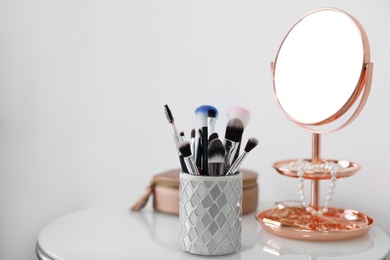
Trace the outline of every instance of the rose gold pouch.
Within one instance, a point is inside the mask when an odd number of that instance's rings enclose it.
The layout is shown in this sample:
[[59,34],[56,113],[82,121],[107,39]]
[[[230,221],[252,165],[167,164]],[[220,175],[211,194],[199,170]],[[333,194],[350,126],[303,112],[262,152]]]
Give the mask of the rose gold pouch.
[[[154,175],[149,186],[146,189],[143,195],[130,210],[135,211],[140,211],[146,204],[149,198],[153,193],[153,208],[157,211],[175,215],[179,215],[179,179],[180,169],[175,169]],[[241,169],[243,184],[242,210],[242,214],[247,214],[253,212],[257,209],[259,189],[257,182],[257,173],[249,170]]]

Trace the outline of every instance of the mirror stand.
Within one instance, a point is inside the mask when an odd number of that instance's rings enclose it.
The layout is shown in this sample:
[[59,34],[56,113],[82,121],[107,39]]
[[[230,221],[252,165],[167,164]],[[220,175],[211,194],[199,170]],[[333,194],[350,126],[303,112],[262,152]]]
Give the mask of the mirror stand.
[[[330,160],[321,158],[321,133],[312,133],[312,158],[301,160],[283,160],[272,164],[276,171],[285,176],[298,179],[299,183],[303,187],[299,191],[302,201],[289,200],[275,203],[275,207],[271,209],[258,213],[256,217],[260,222],[265,230],[276,235],[288,238],[313,241],[331,241],[351,239],[366,234],[374,224],[374,220],[369,216],[355,210],[329,207],[334,191],[336,179],[349,177],[355,174],[361,167],[356,163],[344,160]],[[328,180],[330,183],[328,195],[323,206],[321,207],[320,196],[321,181]],[[306,204],[304,199],[303,180],[311,180],[311,198],[310,203]]]
[[[343,11],[335,8],[320,8],[305,15],[290,29],[280,45],[276,58],[271,64],[275,97],[283,113],[295,124],[308,132],[312,133],[312,155],[310,159],[303,159],[285,160],[274,163],[273,167],[278,173],[298,180],[300,200],[296,201],[290,200],[276,203],[274,208],[260,212],[256,216],[264,229],[276,235],[294,239],[317,241],[328,241],[350,239],[366,234],[374,224],[374,219],[363,213],[349,209],[331,207],[337,179],[350,177],[361,168],[358,164],[345,160],[333,160],[321,158],[321,134],[332,132],[340,129],[346,126],[355,119],[364,106],[370,91],[372,75],[372,64],[370,60],[370,50],[367,36],[363,28],[357,20]],[[329,183],[329,189],[324,201],[320,205],[320,183],[326,179]],[[312,198],[306,202],[304,181],[311,181],[310,193]]]
[[[331,202],[335,186],[336,179],[349,177],[355,174],[361,167],[356,163],[344,160],[330,160],[321,158],[321,133],[312,133],[312,158],[301,160],[284,160],[274,163],[273,166],[277,172],[285,176],[298,179],[299,183],[303,187],[299,191],[302,201],[291,200],[276,202],[274,208],[259,213],[255,216],[260,222],[265,230],[276,235],[292,239],[296,239],[312,241],[331,241],[351,239],[366,234],[373,225],[374,221],[370,216],[352,209],[337,208],[329,207]],[[331,185],[323,207],[320,201],[320,195],[321,181],[328,180]],[[311,180],[311,185],[310,189],[311,197],[310,203],[306,205],[304,199],[303,180]],[[336,171],[331,167],[337,167]]]
[[[311,207],[314,209],[318,210],[320,206],[320,183],[319,179],[313,179],[311,183]],[[320,161],[321,139],[321,135],[317,133],[313,133],[312,136],[312,163],[319,163]]]

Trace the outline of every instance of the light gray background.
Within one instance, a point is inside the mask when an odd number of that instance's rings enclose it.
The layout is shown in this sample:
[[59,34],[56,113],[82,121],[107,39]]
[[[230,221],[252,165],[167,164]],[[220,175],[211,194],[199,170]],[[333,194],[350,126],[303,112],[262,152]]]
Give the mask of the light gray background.
[[[311,135],[297,128],[282,114],[273,97],[270,64],[284,35],[299,17],[312,10],[321,7],[336,7],[348,12],[359,20],[366,30],[371,44],[371,58],[375,66],[371,95],[364,110],[357,120],[343,130],[323,136],[322,155],[326,158],[345,159],[360,163],[363,168],[353,177],[338,181],[333,206],[356,209],[371,215],[379,227],[390,233],[388,197],[390,197],[389,153],[390,47],[390,3],[384,0],[317,1],[303,0],[252,1],[202,0],[88,1],[19,0],[0,2],[0,259],[34,259],[34,247],[39,230],[50,221],[63,215],[84,208],[126,201],[130,206],[141,194],[153,175],[178,166],[170,128],[164,115],[163,104],[169,104],[179,128],[189,135],[191,128],[200,126],[193,113],[198,105],[209,104],[219,108],[218,132],[223,136],[226,123],[225,111],[231,106],[243,106],[251,111],[252,117],[243,139],[253,136],[260,140],[260,145],[248,157],[243,166],[259,172],[260,200],[268,201],[298,198],[297,181],[280,175],[270,167],[273,162],[284,159],[311,157]],[[322,191],[326,191],[328,186],[324,183]]]

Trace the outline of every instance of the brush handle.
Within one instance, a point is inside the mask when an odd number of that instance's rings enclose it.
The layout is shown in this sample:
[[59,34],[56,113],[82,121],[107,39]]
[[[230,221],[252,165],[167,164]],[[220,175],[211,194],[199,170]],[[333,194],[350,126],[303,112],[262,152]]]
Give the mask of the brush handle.
[[202,129],[202,168],[202,175],[208,176],[208,154],[207,156],[208,150],[208,131],[207,126],[203,126]]
[[237,148],[233,161],[237,160],[237,159],[239,156],[242,139],[242,136],[240,136],[240,138]]
[[182,172],[188,172],[188,168],[187,167],[184,159],[182,155],[180,153],[179,158],[179,160]]
[[224,174],[225,166],[224,168],[224,163],[209,163],[209,176],[223,176]]
[[199,135],[197,135],[197,143],[196,147],[195,160],[194,158],[195,163],[199,170],[200,168],[201,170],[202,162],[202,146],[201,142],[202,142],[201,134],[201,130],[199,130]]
[[234,162],[228,170],[226,174],[227,175],[231,175],[236,173],[246,157],[248,153],[245,150]]
[[187,167],[187,171],[186,172],[193,175],[200,175],[200,174],[193,160],[192,156],[187,156],[189,157],[184,157],[184,160]]

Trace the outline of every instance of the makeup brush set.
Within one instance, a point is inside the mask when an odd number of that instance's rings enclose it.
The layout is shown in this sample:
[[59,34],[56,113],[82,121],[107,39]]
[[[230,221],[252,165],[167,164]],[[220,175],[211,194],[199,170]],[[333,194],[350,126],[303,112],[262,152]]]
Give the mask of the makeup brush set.
[[215,131],[215,127],[218,116],[218,110],[211,106],[200,106],[195,111],[196,118],[199,118],[200,126],[198,129],[193,128],[191,131],[191,137],[187,140],[184,132],[177,129],[173,115],[168,105],[164,106],[166,116],[172,127],[175,146],[177,151],[181,167],[156,174],[154,174],[144,193],[139,199],[131,208],[132,211],[140,211],[147,203],[149,197],[153,196],[153,208],[157,211],[175,215],[179,215],[179,181],[182,174],[185,176],[203,179],[210,181],[216,177],[220,182],[224,179],[232,179],[238,177],[242,180],[242,214],[247,214],[255,211],[258,204],[258,199],[259,187],[257,183],[258,174],[253,171],[240,168],[244,160],[248,154],[258,143],[257,139],[253,138],[249,138],[243,152],[239,154],[243,133],[250,119],[250,114],[247,109],[240,107],[232,107],[227,110],[227,117],[228,121],[223,142]]
[[215,107],[208,105],[202,105],[195,110],[195,114],[199,119],[201,125],[198,130],[192,129],[190,141],[186,140],[184,132],[178,132],[173,115],[167,104],[164,107],[168,123],[172,125],[174,143],[178,153],[182,172],[194,175],[209,176],[223,176],[236,174],[239,170],[244,160],[250,151],[258,145],[258,140],[253,137],[249,138],[245,146],[244,150],[240,155],[240,149],[243,133],[246,126],[249,121],[250,115],[249,111],[241,107],[233,107],[227,110],[228,121],[223,141],[215,131],[215,126],[218,115],[218,111]]

